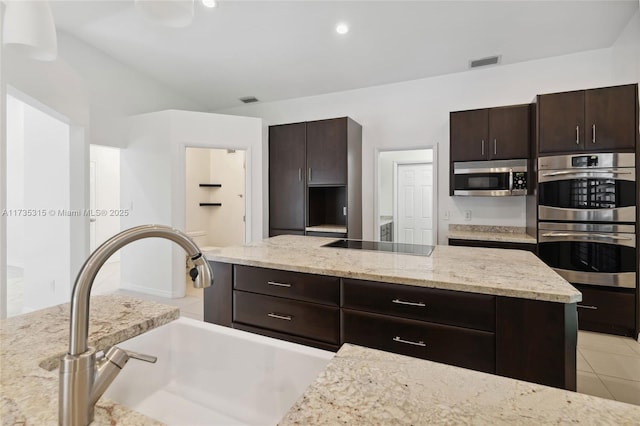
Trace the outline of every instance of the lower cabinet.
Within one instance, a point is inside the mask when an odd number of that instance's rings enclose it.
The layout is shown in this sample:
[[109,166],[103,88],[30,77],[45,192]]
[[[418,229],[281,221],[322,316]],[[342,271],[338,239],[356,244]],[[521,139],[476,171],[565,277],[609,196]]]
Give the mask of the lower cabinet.
[[342,309],[342,332],[344,342],[434,361],[495,374],[495,333],[451,326],[428,322],[412,320],[377,314]]
[[579,328],[585,330],[629,336],[633,336],[635,326],[636,310],[636,298],[634,289],[623,289],[605,288],[587,285],[573,285],[582,293],[583,299],[577,306],[578,310],[578,320]]
[[234,291],[233,321],[236,322],[303,337],[337,345],[339,341],[339,325],[340,317],[339,308],[317,304],[239,291]]
[[576,390],[576,360],[577,320],[576,305],[421,287],[410,285],[352,279],[213,262],[215,284],[205,290],[204,321],[336,352],[344,342],[570,390]]

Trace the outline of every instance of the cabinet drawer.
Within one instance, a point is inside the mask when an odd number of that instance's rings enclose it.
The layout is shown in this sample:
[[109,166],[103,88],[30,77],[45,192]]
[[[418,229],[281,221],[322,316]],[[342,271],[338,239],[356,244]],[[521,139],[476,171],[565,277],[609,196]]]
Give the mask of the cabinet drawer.
[[582,292],[583,300],[577,304],[578,318],[578,324],[581,329],[610,332],[624,332],[624,329],[631,330],[635,329],[635,295],[631,292],[608,290],[602,289],[598,287],[582,286],[576,285],[577,289]]
[[337,306],[339,305],[339,278],[271,269],[246,266],[234,265],[234,289],[269,295],[289,298],[304,301],[320,303]]
[[354,311],[343,309],[342,327],[344,342],[439,362],[491,373],[495,373],[495,337],[493,333],[412,320],[390,317],[382,315]]
[[495,296],[425,288],[403,285],[347,279],[343,279],[343,307],[351,309],[373,312],[418,320],[430,321],[445,324],[489,331],[495,331]]
[[303,337],[334,344],[339,344],[339,308],[309,303],[239,291],[234,291],[234,298],[233,321]]

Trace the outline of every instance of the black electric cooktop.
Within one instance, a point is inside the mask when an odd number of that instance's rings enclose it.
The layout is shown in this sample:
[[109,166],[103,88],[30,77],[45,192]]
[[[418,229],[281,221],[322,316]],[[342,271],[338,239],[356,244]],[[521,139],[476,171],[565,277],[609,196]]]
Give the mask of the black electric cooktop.
[[382,242],[355,240],[341,239],[324,245],[322,246],[326,247],[341,248],[365,250],[390,252],[423,256],[430,256],[435,246],[402,243]]

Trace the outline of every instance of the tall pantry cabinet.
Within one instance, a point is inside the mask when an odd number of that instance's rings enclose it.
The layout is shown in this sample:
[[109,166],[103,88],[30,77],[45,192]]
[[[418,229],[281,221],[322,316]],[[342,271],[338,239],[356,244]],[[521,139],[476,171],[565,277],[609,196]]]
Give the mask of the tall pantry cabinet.
[[362,238],[361,152],[362,148],[362,127],[348,116],[334,119],[279,125],[269,127],[269,236],[287,234],[353,238]]

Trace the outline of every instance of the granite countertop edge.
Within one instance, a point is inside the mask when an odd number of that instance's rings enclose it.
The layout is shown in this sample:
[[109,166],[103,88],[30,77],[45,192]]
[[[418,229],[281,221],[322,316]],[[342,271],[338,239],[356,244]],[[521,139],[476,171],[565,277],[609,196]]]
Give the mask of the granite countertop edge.
[[[56,370],[60,356],[67,351],[69,327],[69,304],[63,304],[10,318],[0,321],[0,417],[2,424],[58,424],[58,374]],[[89,336],[89,345],[99,351],[168,323],[180,317],[178,308],[118,295],[107,295],[91,297]],[[131,426],[162,425],[158,421],[105,398],[101,398],[96,405],[94,425],[127,425]]]

